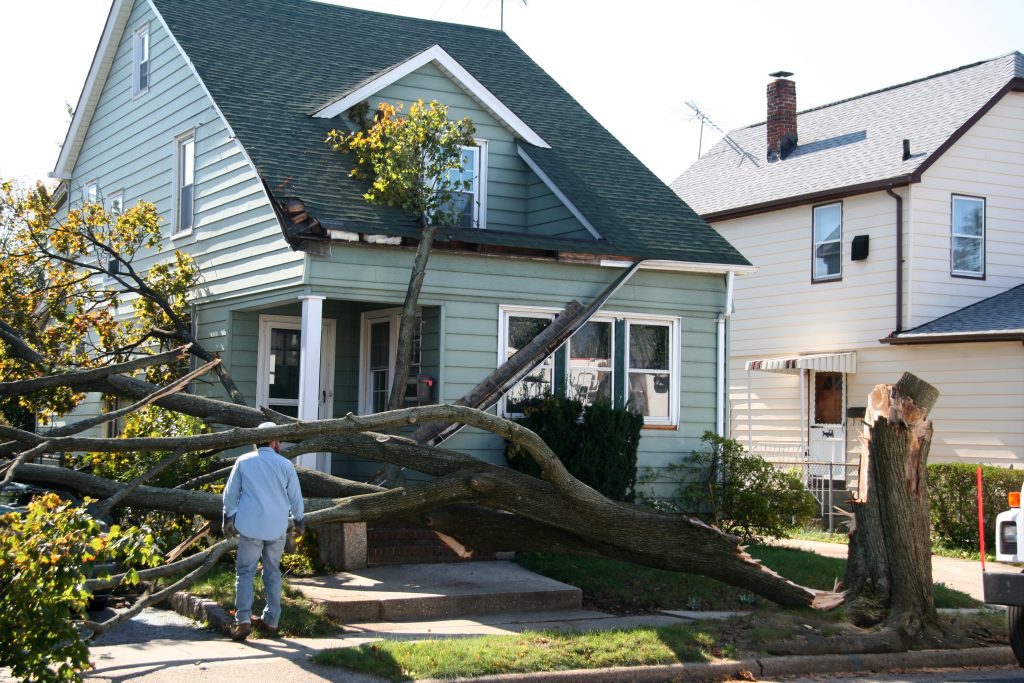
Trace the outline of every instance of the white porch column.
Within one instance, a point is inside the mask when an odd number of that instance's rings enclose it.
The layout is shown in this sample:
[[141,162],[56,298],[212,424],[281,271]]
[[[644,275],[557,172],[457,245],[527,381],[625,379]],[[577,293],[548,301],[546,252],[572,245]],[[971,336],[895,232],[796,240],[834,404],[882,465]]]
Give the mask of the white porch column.
[[[327,297],[314,295],[306,295],[298,297],[302,302],[299,396],[298,419],[314,421],[320,418],[321,333],[323,321],[322,308],[323,300]],[[326,472],[329,468],[326,453],[311,453],[298,456],[297,463],[303,467]]]

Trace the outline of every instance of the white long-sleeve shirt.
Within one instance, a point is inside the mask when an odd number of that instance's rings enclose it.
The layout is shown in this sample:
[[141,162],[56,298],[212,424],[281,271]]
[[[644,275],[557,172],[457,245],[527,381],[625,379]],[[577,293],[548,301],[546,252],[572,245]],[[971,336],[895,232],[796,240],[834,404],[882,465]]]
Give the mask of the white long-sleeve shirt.
[[234,525],[239,533],[248,537],[268,541],[280,538],[287,531],[289,512],[296,522],[301,522],[304,516],[304,505],[296,472],[292,462],[265,445],[255,451],[239,457],[234,464],[223,493],[223,511],[226,519],[234,518]]

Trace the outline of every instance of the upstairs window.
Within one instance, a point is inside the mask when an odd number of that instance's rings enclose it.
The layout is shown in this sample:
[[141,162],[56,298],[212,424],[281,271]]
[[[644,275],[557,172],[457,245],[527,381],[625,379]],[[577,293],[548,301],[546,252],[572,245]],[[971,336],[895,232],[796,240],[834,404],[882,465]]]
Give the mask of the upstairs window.
[[985,276],[985,198],[952,195],[951,244],[951,272],[953,276],[981,278]]
[[175,232],[184,232],[192,229],[194,220],[195,147],[195,132],[189,132],[179,137],[176,142],[176,207]]
[[135,31],[133,39],[133,95],[137,96],[143,94],[148,90],[150,82],[150,32],[149,25],[145,24]]
[[107,211],[113,220],[122,215],[123,211],[123,190],[110,193],[107,197]]
[[842,251],[841,247],[842,233],[842,203],[836,203],[813,207],[813,224],[812,281],[836,280],[841,278],[841,271]]
[[94,204],[98,202],[99,195],[98,194],[98,184],[96,180],[85,182],[83,189],[83,204],[89,203],[90,204]]
[[461,182],[460,189],[454,192],[452,201],[457,214],[454,227],[465,228],[485,228],[486,148],[486,141],[479,141],[476,146],[462,147],[463,161],[463,168],[461,172],[454,170],[448,171],[448,179],[450,183]]

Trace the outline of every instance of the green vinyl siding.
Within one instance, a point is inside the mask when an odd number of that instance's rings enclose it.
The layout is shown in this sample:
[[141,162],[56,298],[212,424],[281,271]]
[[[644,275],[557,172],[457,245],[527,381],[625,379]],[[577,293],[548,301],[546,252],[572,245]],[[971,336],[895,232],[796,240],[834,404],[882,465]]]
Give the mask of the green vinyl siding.
[[[476,138],[487,140],[488,154],[487,183],[487,212],[486,229],[559,237],[592,240],[592,236],[519,156],[515,136],[460,86],[431,62],[367,98],[372,112],[380,102],[403,103],[406,109],[419,98],[427,102],[435,100],[449,107],[449,119],[457,120],[467,116],[476,124]],[[339,118],[347,119],[343,113]]]

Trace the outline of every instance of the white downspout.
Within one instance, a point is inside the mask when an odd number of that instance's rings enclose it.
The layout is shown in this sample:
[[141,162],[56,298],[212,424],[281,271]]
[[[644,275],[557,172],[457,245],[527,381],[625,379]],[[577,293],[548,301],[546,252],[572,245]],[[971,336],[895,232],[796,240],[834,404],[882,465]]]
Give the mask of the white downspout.
[[735,271],[728,271],[726,275],[726,300],[724,310],[716,319],[717,325],[717,394],[716,433],[723,437],[727,436],[725,430],[727,391],[725,379],[727,367],[726,338],[726,323],[733,312],[734,300],[734,287]]

